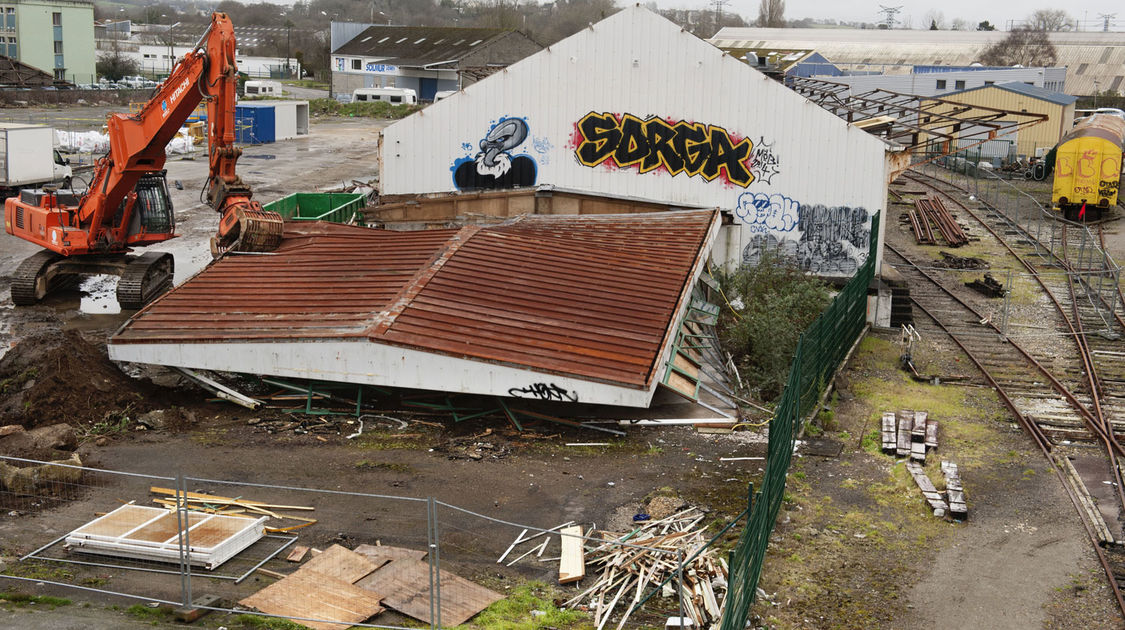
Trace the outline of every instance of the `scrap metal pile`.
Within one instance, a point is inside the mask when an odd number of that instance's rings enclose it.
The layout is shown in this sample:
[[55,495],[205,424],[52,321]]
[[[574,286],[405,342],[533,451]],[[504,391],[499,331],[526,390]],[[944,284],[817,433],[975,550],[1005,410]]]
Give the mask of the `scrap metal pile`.
[[938,244],[933,228],[936,225],[939,236],[952,247],[959,247],[967,244],[969,240],[961,226],[957,223],[940,198],[936,197],[929,197],[915,200],[914,209],[908,210],[907,214],[918,244]]
[[[602,568],[595,582],[563,605],[586,607],[593,615],[596,628],[602,629],[616,612],[621,614],[615,628],[622,628],[634,612],[658,589],[664,596],[674,596],[679,588],[685,618],[690,619],[696,628],[705,628],[718,621],[722,613],[728,570],[727,564],[708,547],[705,527],[700,525],[706,515],[697,508],[689,508],[666,518],[647,522],[629,533],[599,531],[591,533],[590,538],[601,537],[606,541],[586,551],[587,566]],[[684,560],[682,582],[677,577],[680,560]]]

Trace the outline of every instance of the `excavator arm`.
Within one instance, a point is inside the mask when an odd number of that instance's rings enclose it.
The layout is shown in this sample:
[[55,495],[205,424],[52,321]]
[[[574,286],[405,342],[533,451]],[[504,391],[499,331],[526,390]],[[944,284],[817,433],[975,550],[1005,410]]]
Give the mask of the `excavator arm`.
[[[263,211],[259,203],[251,199],[252,191],[236,173],[236,162],[242,150],[235,146],[235,106],[237,95],[236,43],[231,22],[225,13],[213,13],[211,24],[195,47],[178,62],[151,100],[137,114],[114,114],[107,123],[111,152],[100,160],[93,180],[76,213],[76,222],[87,234],[87,251],[106,251],[119,248],[123,244],[147,244],[145,234],[130,233],[132,206],[136,202],[133,190],[140,178],[147,173],[161,169],[165,161],[165,148],[201,101],[207,98],[209,162],[206,202],[221,215],[218,233],[212,240],[212,252],[217,257],[228,251],[270,251],[280,243],[282,220],[277,214]],[[116,212],[124,200],[124,213]]]

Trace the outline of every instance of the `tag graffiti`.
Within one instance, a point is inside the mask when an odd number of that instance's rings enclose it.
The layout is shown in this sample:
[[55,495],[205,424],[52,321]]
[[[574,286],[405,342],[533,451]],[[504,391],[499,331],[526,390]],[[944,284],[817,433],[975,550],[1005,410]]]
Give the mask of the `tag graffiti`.
[[510,396],[521,398],[535,398],[541,400],[569,402],[578,402],[578,396],[577,392],[570,392],[556,384],[552,383],[535,383],[521,388],[511,387],[508,392]]
[[700,123],[672,122],[653,116],[643,120],[631,114],[596,113],[591,111],[576,124],[575,155],[581,164],[591,168],[604,164],[623,168],[637,167],[641,174],[662,168],[674,176],[685,173],[690,177],[700,176],[709,182],[721,177],[732,184],[744,188],[756,179],[750,166],[753,142],[748,139],[735,137],[722,127]]

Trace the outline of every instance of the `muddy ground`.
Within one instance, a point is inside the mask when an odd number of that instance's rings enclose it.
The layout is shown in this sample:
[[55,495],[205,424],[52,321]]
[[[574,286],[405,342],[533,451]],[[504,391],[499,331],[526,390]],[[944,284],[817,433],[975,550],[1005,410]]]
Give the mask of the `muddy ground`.
[[[443,561],[459,573],[501,591],[528,580],[554,581],[555,564],[527,562],[507,568],[494,562],[520,530],[492,519],[550,527],[569,519],[603,528],[641,510],[646,497],[673,493],[707,510],[713,528],[744,508],[747,483],[760,481],[760,461],[720,462],[720,457],[758,457],[766,450],[759,432],[701,436],[689,428],[629,429],[626,438],[539,424],[520,434],[495,417],[455,423],[445,416],[404,411],[388,402],[387,420],[368,423],[360,437],[346,439],[359,428],[340,417],[314,428],[280,411],[254,412],[214,401],[166,372],[148,371],[145,380],[131,380],[104,358],[104,341],[126,318],[105,301],[75,290],[51,298],[42,306],[14,310],[7,295],[7,275],[35,247],[0,234],[0,350],[15,346],[0,363],[0,419],[32,428],[65,421],[77,427],[78,453],[87,466],[150,475],[157,479],[90,474],[58,496],[38,495],[0,516],[0,549],[7,572],[171,600],[179,594],[178,577],[122,569],[11,561],[124,501],[149,502],[148,488],[180,475],[192,477],[188,489],[316,507],[317,524],[298,531],[302,545],[383,543],[425,547],[426,505],[391,497],[433,497],[463,509],[439,508]],[[991,392],[980,388],[912,383],[896,368],[899,351],[894,335],[872,334],[860,345],[814,427],[817,448],[802,447],[790,473],[788,491],[760,584],[765,596],[754,606],[758,624],[775,628],[1117,628],[1121,623],[1081,526],[1058,481]],[[377,122],[357,120],[316,121],[309,139],[247,148],[241,172],[264,202],[291,192],[374,178]],[[871,438],[880,411],[907,407],[926,408],[944,420],[940,456],[960,462],[971,514],[964,524],[934,517],[926,509],[901,463],[879,453]],[[177,284],[206,264],[215,214],[195,201],[207,166],[202,160],[169,162],[169,182],[180,181],[184,190],[173,189],[182,237],[162,248],[176,254]],[[91,607],[0,611],[0,626],[116,628],[133,622],[117,608],[134,602],[90,592],[68,591],[0,580],[0,590],[62,593]],[[930,369],[948,372],[968,369],[951,348],[930,339],[917,358]],[[240,584],[200,579],[195,592],[217,592],[232,601],[268,583],[264,577]],[[379,495],[363,497],[244,485],[249,483]],[[153,409],[168,412],[161,422],[137,422]],[[214,628],[230,620],[210,616],[199,623]],[[653,615],[634,628],[663,625]],[[566,443],[609,442],[604,446],[566,446]]]

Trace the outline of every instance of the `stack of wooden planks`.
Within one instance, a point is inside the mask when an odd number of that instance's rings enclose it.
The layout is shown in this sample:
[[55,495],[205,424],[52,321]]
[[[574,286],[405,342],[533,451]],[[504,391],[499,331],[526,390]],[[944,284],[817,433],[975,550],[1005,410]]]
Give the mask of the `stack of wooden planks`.
[[925,464],[927,452],[937,449],[938,443],[938,424],[936,420],[929,417],[928,412],[903,409],[896,412],[884,412],[882,416],[881,437],[882,449],[884,453],[909,458],[913,461]]
[[705,628],[721,617],[728,568],[725,562],[708,548],[692,560],[693,555],[707,544],[705,529],[700,524],[706,516],[696,508],[689,508],[666,518],[647,522],[631,532],[592,531],[589,537],[605,540],[599,544],[587,544],[584,563],[590,567],[602,567],[594,583],[563,605],[568,606],[584,606],[593,613],[595,628],[601,630],[615,614],[619,615],[616,629],[623,628],[634,610],[653,589],[662,588],[664,593],[674,595],[680,586],[676,577],[679,559],[684,559],[681,599],[684,607],[684,616],[690,618],[697,628]]
[[942,493],[938,492],[936,488],[925,472],[922,466],[915,462],[909,461],[906,466],[930,507],[933,511],[934,516],[943,517],[948,513],[949,507]]
[[[274,526],[266,526],[265,532],[270,533],[287,532],[303,528],[315,524],[317,519],[284,513],[292,511],[303,512],[313,511],[314,507],[304,506],[270,504],[265,502],[236,497],[228,497],[203,493],[187,492],[184,497],[187,510],[223,515],[248,516],[254,517],[267,516],[278,521]],[[153,486],[149,491],[159,496],[153,499],[153,502],[171,510],[177,509],[177,490]]]
[[941,461],[941,469],[946,481],[946,493],[950,510],[950,517],[960,520],[967,519],[967,506],[957,464],[952,462]]

